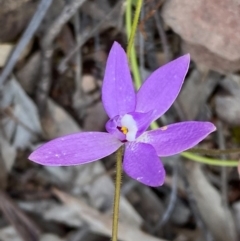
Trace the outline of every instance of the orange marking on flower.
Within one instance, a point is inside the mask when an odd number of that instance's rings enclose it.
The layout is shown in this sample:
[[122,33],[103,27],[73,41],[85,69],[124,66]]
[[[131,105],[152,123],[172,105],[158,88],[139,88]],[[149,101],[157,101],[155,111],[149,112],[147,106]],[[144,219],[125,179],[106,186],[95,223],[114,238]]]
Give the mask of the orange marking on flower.
[[128,132],[128,128],[126,127],[121,127],[121,131],[124,132],[122,133],[126,135]]
[[168,126],[164,126],[160,128],[160,129],[164,131],[168,129]]

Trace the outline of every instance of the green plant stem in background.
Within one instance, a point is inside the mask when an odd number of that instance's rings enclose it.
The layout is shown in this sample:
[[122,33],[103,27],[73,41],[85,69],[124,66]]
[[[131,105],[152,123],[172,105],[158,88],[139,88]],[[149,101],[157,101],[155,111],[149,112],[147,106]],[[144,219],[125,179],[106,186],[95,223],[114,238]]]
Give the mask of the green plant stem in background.
[[150,125],[150,126],[152,130],[157,129],[159,128],[158,124],[156,122],[152,122]]
[[223,155],[227,155],[235,153],[240,153],[240,149],[223,149],[225,150],[210,149],[194,148],[190,149],[189,148],[188,152],[200,154],[203,154],[213,156]]
[[112,234],[112,241],[118,241],[118,227],[119,213],[120,195],[121,186],[122,174],[122,161],[123,147],[120,147],[117,152],[116,155],[116,172],[115,189],[114,200],[113,215]]
[[127,55],[131,65],[136,89],[139,89],[141,85],[141,81],[140,74],[138,70],[138,67],[136,53],[134,45],[134,38],[136,33],[139,17],[142,4],[143,1],[142,0],[138,0],[136,7],[136,10],[133,22],[133,25],[132,22],[132,0],[127,0],[126,13],[125,15],[126,19],[125,18],[126,26],[126,30],[129,41],[128,42],[127,51]]
[[[132,0],[127,0],[126,13],[126,31],[129,38],[129,42],[127,50],[127,54],[130,61],[135,83],[136,89],[139,89],[141,83],[139,70],[137,62],[137,58],[135,49],[133,45],[134,45],[134,38],[136,30],[140,12],[142,4],[142,0],[139,0],[137,4],[136,11],[133,24],[133,26],[131,22],[132,12]],[[180,154],[182,156],[190,160],[202,163],[204,164],[220,166],[227,166],[234,167],[238,165],[238,161],[228,160],[223,160],[208,158],[193,154],[194,153],[200,153],[210,155],[228,154],[240,152],[237,150],[209,150],[197,149],[191,149],[190,152],[184,152]],[[154,121],[151,125],[151,129],[155,129],[159,128],[158,124]]]
[[[137,28],[139,18],[143,0],[138,0],[137,6],[133,22],[131,30],[131,34],[129,30],[128,34],[129,40],[127,48],[127,52],[128,58],[130,57],[130,53],[132,49],[134,41],[134,39]],[[128,0],[127,9],[127,15],[129,15],[130,19],[128,17],[128,23],[131,24],[131,16],[132,0]],[[130,37],[129,35],[130,33]]]
[[181,157],[182,156],[193,161],[198,162],[205,164],[217,166],[233,167],[237,167],[239,162],[235,160],[229,160],[213,159],[200,156],[187,152],[185,152],[181,153]]

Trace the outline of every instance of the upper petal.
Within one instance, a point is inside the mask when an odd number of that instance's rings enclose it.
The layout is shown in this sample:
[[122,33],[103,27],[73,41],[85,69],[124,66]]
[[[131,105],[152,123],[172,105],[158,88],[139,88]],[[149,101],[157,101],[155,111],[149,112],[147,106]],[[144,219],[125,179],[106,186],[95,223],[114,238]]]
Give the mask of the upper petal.
[[165,179],[165,171],[163,165],[158,156],[154,148],[149,144],[133,142],[126,143],[126,146],[124,156],[123,166],[124,170],[129,176],[146,185],[154,187],[159,186],[163,184]]
[[216,130],[216,128],[213,124],[209,122],[204,122],[191,121],[187,122],[184,122],[173,124],[154,130],[146,132],[141,136],[137,141],[151,144],[155,148],[157,155],[162,156],[168,156],[176,154],[184,151],[196,145],[212,132]]
[[169,108],[172,104],[176,98],[180,90],[189,67],[190,60],[190,56],[191,55],[187,54],[161,67],[152,73],[148,79],[144,82],[142,86],[139,90],[137,94],[136,112],[147,112],[154,109],[153,120],[154,120],[164,114]]
[[108,57],[105,72],[102,89],[102,99],[104,107],[109,117],[112,118],[117,115],[121,115],[135,110],[136,102],[136,97],[132,81],[127,58],[126,54],[122,47],[116,42],[114,42]]
[[82,164],[94,161],[109,155],[118,149],[122,144],[120,141],[110,134],[101,132],[84,132],[82,133],[72,134],[58,138],[48,142],[37,149],[29,156],[29,159],[35,162],[43,165],[54,166],[66,166]]

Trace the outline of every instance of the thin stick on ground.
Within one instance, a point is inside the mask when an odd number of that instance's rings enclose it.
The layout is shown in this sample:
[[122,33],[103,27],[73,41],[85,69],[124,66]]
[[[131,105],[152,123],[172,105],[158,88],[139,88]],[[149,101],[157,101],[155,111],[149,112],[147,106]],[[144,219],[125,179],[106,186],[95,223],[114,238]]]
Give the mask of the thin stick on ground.
[[70,51],[68,55],[62,60],[58,66],[58,70],[61,74],[62,73],[67,69],[67,65],[69,61],[83,45],[87,40],[95,35],[106,21],[110,20],[114,13],[120,9],[122,4],[123,4],[123,0],[121,1],[119,1],[105,17],[105,18],[98,23],[93,29],[89,30],[86,31],[81,34],[81,39],[77,45],[76,45],[72,51]]
[[[76,62],[75,71],[75,91],[73,95],[73,104],[76,109],[77,106],[77,100],[81,99],[83,94],[81,86],[82,66],[82,59],[81,48],[80,50],[76,52],[75,58]],[[81,40],[80,21],[80,14],[81,13],[77,12],[74,17],[74,28],[76,43],[79,44]]]
[[40,25],[47,11],[52,3],[53,0],[42,0],[38,6],[38,7],[28,26],[24,32],[15,48],[9,58],[4,68],[0,77],[0,86],[3,85],[8,76],[10,75],[18,60],[21,54],[32,38]]
[[[171,59],[171,54],[168,42],[165,31],[164,32],[163,26],[163,22],[160,15],[158,11],[157,10],[154,14],[154,17],[156,24],[159,36],[161,40],[162,44],[163,51],[165,56],[165,63],[169,62]],[[153,7],[155,7],[154,5]]]
[[[221,188],[222,200],[224,209],[226,209],[228,206],[228,201],[227,178],[227,168],[223,166],[221,168]],[[218,121],[217,124],[217,136],[219,148],[223,150],[225,149],[225,139],[223,134],[222,125],[221,121]],[[223,154],[222,153],[221,158],[222,160],[226,160],[226,156]]]
[[86,0],[73,0],[73,1],[65,6],[61,13],[49,27],[46,32],[45,36],[42,40],[41,42],[42,56],[42,69],[41,78],[38,86],[37,97],[37,101],[39,108],[40,113],[43,113],[45,110],[47,97],[50,87],[51,80],[52,58],[54,49],[53,44],[54,41],[57,36],[60,32],[62,28],[73,16],[77,12],[79,8]]
[[153,233],[157,232],[157,231],[165,225],[169,220],[170,219],[174,209],[177,199],[177,191],[178,175],[178,164],[176,163],[173,168],[173,177],[171,193],[169,203],[162,217],[156,225],[153,230]]

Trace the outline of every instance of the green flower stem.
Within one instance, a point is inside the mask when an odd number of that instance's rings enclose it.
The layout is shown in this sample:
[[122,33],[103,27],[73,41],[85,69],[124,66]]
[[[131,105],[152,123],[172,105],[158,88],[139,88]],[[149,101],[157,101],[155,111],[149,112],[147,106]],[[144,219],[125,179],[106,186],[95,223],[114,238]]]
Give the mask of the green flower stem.
[[129,39],[127,49],[127,55],[131,65],[136,89],[139,89],[141,85],[141,81],[140,74],[138,70],[138,66],[135,48],[134,45],[134,38],[136,33],[138,22],[139,17],[142,4],[143,1],[142,0],[138,0],[136,8],[135,17],[134,15],[133,25],[132,22],[132,0],[127,0],[126,13],[125,15],[126,19],[125,18],[126,25],[126,29],[127,35]]
[[187,152],[184,152],[180,154],[182,156],[193,161],[198,162],[205,164],[218,166],[233,167],[237,167],[239,162],[235,160],[226,160],[216,159],[212,159],[200,156]]
[[[136,55],[135,48],[133,48],[134,38],[136,33],[138,21],[143,0],[138,0],[135,14],[133,22],[133,25],[131,25],[132,12],[131,10],[132,6],[132,2],[133,1],[129,0],[127,1],[126,18],[126,26],[129,39],[127,50],[127,55],[130,62],[131,60],[132,69],[134,70],[133,73],[137,89],[139,88],[141,84],[140,75],[138,71],[138,68]],[[121,189],[122,169],[122,161],[123,147],[122,147],[120,148],[119,148],[116,154],[116,173],[115,190],[114,199],[113,214],[112,235],[112,241],[118,241],[118,225],[119,215],[120,193]]]
[[113,215],[112,234],[112,241],[118,241],[118,227],[119,213],[120,195],[121,184],[122,176],[122,161],[123,147],[121,147],[117,150],[116,157],[116,174],[115,189],[114,200]]

